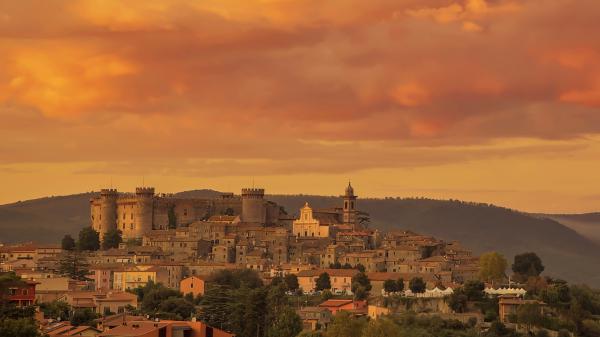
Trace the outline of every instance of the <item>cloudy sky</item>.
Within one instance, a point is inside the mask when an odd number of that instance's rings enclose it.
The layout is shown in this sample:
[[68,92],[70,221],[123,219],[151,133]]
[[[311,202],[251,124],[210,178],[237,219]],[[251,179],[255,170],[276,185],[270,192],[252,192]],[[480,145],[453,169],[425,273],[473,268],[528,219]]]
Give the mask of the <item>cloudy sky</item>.
[[235,191],[254,182],[272,193],[302,193],[339,194],[350,178],[360,196],[423,196],[488,202],[529,211],[576,212],[600,210],[600,32],[599,0],[197,0],[151,0],[141,1],[93,0],[0,0],[0,204],[42,196],[95,190],[112,185],[126,191],[144,183],[164,192],[201,188]]

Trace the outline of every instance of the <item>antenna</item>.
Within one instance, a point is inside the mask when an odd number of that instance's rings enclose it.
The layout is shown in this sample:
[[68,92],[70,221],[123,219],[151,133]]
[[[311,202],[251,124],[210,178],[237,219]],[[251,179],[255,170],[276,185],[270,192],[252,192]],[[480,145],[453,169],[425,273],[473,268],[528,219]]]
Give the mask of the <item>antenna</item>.
[[145,178],[143,174],[142,179],[142,187],[145,187]]

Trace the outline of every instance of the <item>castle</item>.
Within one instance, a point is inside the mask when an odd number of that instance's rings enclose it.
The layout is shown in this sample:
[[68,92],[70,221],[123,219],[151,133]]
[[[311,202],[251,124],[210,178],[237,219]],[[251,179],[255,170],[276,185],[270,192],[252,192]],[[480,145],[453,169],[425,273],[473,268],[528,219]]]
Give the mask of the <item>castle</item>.
[[137,187],[135,193],[120,193],[115,189],[101,189],[99,196],[90,199],[92,229],[99,231],[101,239],[106,232],[112,229],[120,230],[124,239],[139,239],[154,230],[162,230],[186,227],[193,222],[206,220],[215,215],[239,215],[241,222],[250,224],[271,225],[278,223],[281,211],[278,205],[264,199],[264,189],[256,188],[243,188],[241,196],[237,196],[232,193],[226,193],[214,198],[185,198],[168,195],[156,195],[153,187]]

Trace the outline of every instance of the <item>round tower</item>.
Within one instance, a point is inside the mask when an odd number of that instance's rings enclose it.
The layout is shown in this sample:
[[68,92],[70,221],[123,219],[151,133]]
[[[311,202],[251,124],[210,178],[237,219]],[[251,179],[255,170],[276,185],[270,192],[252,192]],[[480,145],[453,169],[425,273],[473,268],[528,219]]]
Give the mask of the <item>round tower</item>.
[[260,188],[243,188],[242,191],[242,217],[241,215],[242,222],[264,224],[266,220],[266,211],[264,199],[264,189]]
[[116,229],[117,225],[117,203],[118,193],[116,189],[102,189],[100,192],[100,211],[98,215],[98,221],[94,221],[93,227],[100,235],[100,239],[102,239],[105,233],[112,229]]
[[141,238],[145,234],[149,233],[153,228],[154,202],[155,189],[152,187],[137,187],[135,195],[136,203],[134,215],[134,228],[130,232],[130,238]]

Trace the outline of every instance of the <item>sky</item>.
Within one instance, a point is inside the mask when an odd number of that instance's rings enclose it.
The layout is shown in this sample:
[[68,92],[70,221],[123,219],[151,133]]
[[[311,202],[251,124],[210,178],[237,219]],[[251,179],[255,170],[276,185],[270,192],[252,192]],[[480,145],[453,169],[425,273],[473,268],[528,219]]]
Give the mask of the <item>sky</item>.
[[199,1],[173,0],[119,1],[115,0],[0,0],[0,203],[114,187],[127,192],[141,185],[152,185],[161,193],[203,188],[237,192],[244,186],[262,186],[270,193],[339,195],[350,179],[360,197],[425,197],[485,202],[532,212],[600,212],[600,22],[597,18],[599,0],[206,0]]

